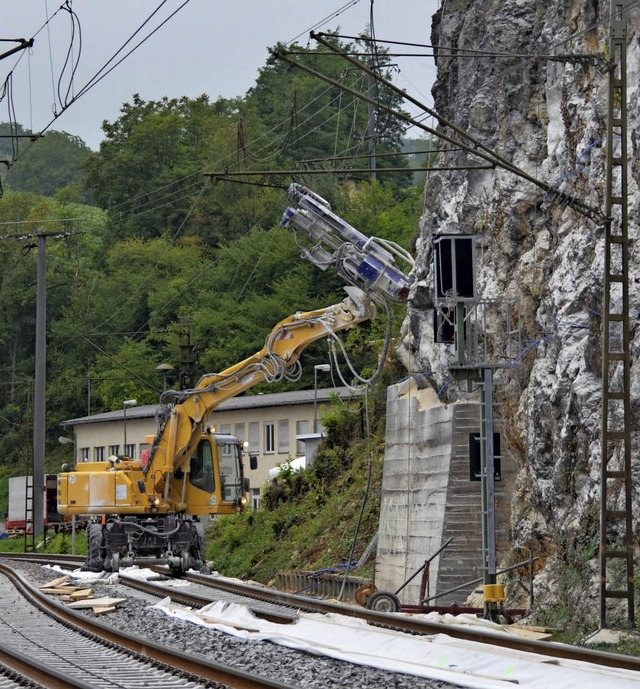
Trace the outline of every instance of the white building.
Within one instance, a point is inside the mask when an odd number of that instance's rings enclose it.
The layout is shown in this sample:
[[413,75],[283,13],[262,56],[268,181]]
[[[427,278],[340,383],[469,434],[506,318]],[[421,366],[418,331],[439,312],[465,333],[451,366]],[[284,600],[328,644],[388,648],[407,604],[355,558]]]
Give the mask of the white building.
[[[302,457],[316,446],[320,435],[314,432],[314,410],[317,417],[317,430],[321,431],[322,414],[332,394],[348,400],[353,394],[348,388],[331,388],[235,397],[224,402],[211,413],[206,423],[214,425],[219,433],[230,433],[249,442],[249,451],[258,455],[258,468],[252,471],[245,461],[245,475],[250,481],[252,505],[257,508],[260,500],[260,490],[267,480],[270,469],[291,459]],[[62,425],[74,432],[75,461],[101,461],[114,454],[126,454],[133,458],[139,458],[142,450],[150,447],[145,441],[145,437],[156,433],[155,411],[157,405],[143,405],[67,420]]]

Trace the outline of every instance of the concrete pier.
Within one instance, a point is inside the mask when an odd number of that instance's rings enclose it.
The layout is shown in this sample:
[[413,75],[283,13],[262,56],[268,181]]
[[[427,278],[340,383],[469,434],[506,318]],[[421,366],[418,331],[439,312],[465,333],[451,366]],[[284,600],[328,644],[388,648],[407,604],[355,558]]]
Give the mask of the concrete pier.
[[[480,404],[475,402],[461,402],[443,405],[438,402],[432,389],[419,390],[414,386],[396,386],[388,388],[386,438],[380,521],[376,564],[375,583],[379,590],[395,591],[450,537],[454,541],[431,563],[429,596],[465,583],[482,575],[481,546],[481,482],[470,480],[469,435],[480,433]],[[516,470],[502,442],[502,480],[496,483],[496,530],[498,563],[508,547],[511,489]],[[403,604],[417,604],[419,600],[420,575],[399,594]],[[463,603],[474,586],[439,599],[436,604]],[[496,431],[499,431],[499,420],[496,416]]]

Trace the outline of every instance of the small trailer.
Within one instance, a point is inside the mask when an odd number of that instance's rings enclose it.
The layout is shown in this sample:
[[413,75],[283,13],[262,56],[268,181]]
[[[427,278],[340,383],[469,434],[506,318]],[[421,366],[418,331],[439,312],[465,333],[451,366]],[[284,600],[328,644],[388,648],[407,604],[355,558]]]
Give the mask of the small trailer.
[[[18,476],[9,479],[8,511],[4,529],[8,533],[32,533],[32,515],[27,515],[27,491],[32,496],[33,476]],[[64,517],[57,511],[57,474],[46,474],[45,479],[45,490],[43,498],[43,504],[44,524],[45,528],[52,529],[56,532],[71,530],[71,521],[69,517]],[[30,507],[34,507],[32,501]]]

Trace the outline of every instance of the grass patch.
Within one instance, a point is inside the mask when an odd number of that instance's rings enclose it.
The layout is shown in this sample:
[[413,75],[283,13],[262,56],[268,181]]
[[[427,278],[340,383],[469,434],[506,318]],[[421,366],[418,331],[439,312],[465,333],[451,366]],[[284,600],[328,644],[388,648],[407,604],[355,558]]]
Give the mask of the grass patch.
[[[359,558],[378,528],[384,447],[380,434],[372,433],[370,438],[364,438],[362,419],[359,410],[347,409],[334,405],[323,423],[327,431],[327,439],[310,468],[297,472],[286,470],[264,487],[261,510],[216,519],[207,531],[207,560],[223,575],[251,579],[264,583],[273,581],[278,572],[297,569],[316,570],[339,566],[349,560],[357,523],[362,510],[362,517],[354,551],[354,560]],[[371,478],[366,504],[362,507],[370,468]],[[353,572],[359,576],[371,575],[370,568]]]
[[[59,554],[71,554],[72,550],[72,539],[71,534],[51,534],[47,536],[46,542],[42,539],[38,539],[36,543],[36,552],[40,553]],[[25,553],[25,540],[23,535],[15,538],[4,539],[0,540],[0,552],[5,553]],[[76,555],[86,555],[86,534],[84,530],[80,530],[76,533],[75,552]]]

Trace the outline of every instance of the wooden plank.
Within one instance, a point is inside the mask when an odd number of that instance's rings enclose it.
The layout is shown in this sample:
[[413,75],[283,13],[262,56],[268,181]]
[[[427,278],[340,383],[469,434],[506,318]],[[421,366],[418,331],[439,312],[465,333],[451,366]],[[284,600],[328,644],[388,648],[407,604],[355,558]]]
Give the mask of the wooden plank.
[[88,597],[93,596],[93,591],[90,587],[85,589],[79,589],[70,594],[70,598],[73,600],[83,599]]
[[96,616],[112,612],[116,610],[116,605],[111,605],[113,606],[97,606],[93,607],[93,611]]
[[97,607],[114,606],[122,603],[126,601],[126,598],[113,598],[105,595],[104,597],[85,600],[76,601],[69,603],[67,607],[74,609],[89,608]]
[[42,591],[42,589],[56,588],[70,581],[70,576],[66,575],[65,576],[59,577],[39,587]]

